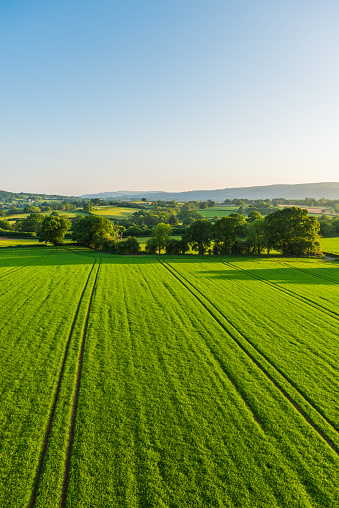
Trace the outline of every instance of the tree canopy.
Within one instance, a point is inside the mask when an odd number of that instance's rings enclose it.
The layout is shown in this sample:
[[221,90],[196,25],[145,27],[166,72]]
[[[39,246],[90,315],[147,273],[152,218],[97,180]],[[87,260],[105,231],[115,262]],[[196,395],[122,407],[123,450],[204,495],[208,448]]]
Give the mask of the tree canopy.
[[42,222],[39,238],[39,242],[43,242],[50,243],[57,245],[63,243],[64,237],[66,233],[71,227],[71,223],[68,219],[61,217],[49,216],[45,216]]
[[76,242],[89,247],[98,249],[102,249],[104,245],[114,240],[117,236],[118,230],[110,220],[106,218],[94,215],[92,215],[81,218],[74,227],[72,238]]
[[308,216],[308,210],[295,207],[290,207],[280,210],[278,210],[266,216],[265,220],[267,224],[267,242],[269,248],[273,247],[283,252],[283,255],[294,255],[298,256],[304,254],[315,254],[319,252],[320,246],[318,239],[319,227],[319,223],[315,217]]

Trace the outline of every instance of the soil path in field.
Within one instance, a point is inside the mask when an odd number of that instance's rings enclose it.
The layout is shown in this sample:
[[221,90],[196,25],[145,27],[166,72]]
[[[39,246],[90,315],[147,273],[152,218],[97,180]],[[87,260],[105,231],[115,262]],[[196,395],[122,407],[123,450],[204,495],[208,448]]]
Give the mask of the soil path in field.
[[98,268],[92,289],[91,295],[87,311],[80,352],[78,365],[76,386],[74,396],[70,430],[69,431],[69,439],[65,463],[64,476],[60,508],[66,508],[68,483],[73,443],[78,402],[82,370],[84,351],[91,308],[101,264],[101,260],[100,258]]
[[58,400],[62,381],[70,344],[77,319],[83,298],[89,283],[90,278],[94,268],[96,261],[96,259],[92,266],[81,295],[78,304],[71,327],[68,339],[66,345],[63,359],[60,372],[57,386],[55,394],[52,409],[49,418],[42,450],[36,475],[32,494],[30,503],[28,508],[33,508],[35,504],[37,498],[37,494],[39,483],[42,473],[44,461],[48,445],[53,421]]

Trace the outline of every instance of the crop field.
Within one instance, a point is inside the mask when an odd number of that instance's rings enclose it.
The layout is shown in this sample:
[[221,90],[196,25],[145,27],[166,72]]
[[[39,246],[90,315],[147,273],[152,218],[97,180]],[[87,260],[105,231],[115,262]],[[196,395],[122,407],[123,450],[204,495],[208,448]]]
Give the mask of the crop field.
[[321,240],[322,250],[327,253],[332,253],[336,255],[339,255],[339,237],[333,237],[331,238],[322,238]]
[[198,212],[202,214],[206,219],[210,219],[216,217],[216,215],[219,219],[225,216],[231,215],[229,214],[232,213],[237,213],[239,208],[239,206],[228,206],[224,205],[226,206],[218,206],[207,208],[203,210],[198,210]]
[[0,248],[2,247],[6,247],[22,245],[39,245],[39,241],[37,237],[33,238],[16,238],[0,237]]
[[54,508],[61,507],[261,507],[339,507],[339,415],[338,330],[339,264],[309,259],[153,256],[139,257],[110,256],[87,249],[48,248],[3,249],[0,253],[1,352],[0,359],[0,507]]
[[101,216],[103,216],[110,219],[124,219],[130,216],[134,213],[140,210],[139,208],[135,208],[111,206],[105,207],[107,206],[101,206],[99,207],[95,207],[92,213]]

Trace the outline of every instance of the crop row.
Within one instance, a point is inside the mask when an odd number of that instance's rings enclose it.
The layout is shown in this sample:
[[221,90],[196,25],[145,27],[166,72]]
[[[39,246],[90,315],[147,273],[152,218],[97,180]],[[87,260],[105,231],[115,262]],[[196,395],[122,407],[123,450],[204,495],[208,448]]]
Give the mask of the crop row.
[[168,264],[185,277],[212,302],[242,336],[248,341],[297,388],[318,411],[338,429],[339,425],[339,414],[337,403],[339,388],[339,381],[337,373],[337,320],[302,301],[299,301],[271,285],[266,284],[243,271],[214,262],[202,263],[179,262],[173,260]]
[[127,507],[146,506],[336,506],[338,456],[315,430],[220,325],[201,303],[171,274],[153,259],[142,260],[104,261],[100,272],[88,330],[71,461],[67,506],[94,505]]
[[7,275],[1,282],[1,307],[4,318],[1,329],[0,382],[1,408],[0,413],[0,507],[28,506],[37,472],[62,365],[65,349],[80,296],[92,264],[72,254],[55,254],[38,260],[39,266],[31,265],[22,270]]

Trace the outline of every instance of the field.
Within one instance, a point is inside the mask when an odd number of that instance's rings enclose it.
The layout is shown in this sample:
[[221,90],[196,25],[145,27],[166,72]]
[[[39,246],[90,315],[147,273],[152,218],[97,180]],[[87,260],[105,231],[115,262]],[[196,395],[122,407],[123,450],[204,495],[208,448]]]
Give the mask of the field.
[[204,209],[205,210],[198,210],[198,212],[202,214],[207,219],[211,219],[217,216],[219,219],[225,216],[231,215],[229,214],[232,213],[237,213],[239,209],[239,206],[228,206],[224,205],[222,206],[216,206]]
[[322,248],[324,252],[328,253],[332,253],[336,255],[339,255],[339,237],[334,237],[330,238],[322,238],[321,241]]
[[102,206],[98,207],[94,207],[93,212],[91,213],[111,219],[125,219],[132,215],[134,213],[140,210],[139,208],[120,207],[114,206]]
[[0,250],[1,315],[0,496],[0,507],[182,507],[339,507],[339,431],[338,320],[339,274],[337,263],[319,260],[178,256],[118,257],[81,249],[45,248]]

